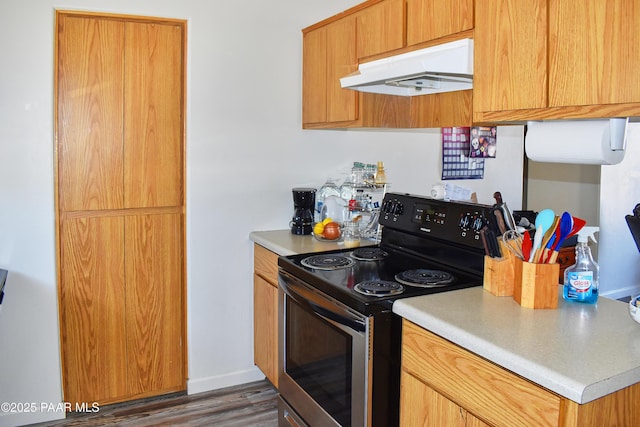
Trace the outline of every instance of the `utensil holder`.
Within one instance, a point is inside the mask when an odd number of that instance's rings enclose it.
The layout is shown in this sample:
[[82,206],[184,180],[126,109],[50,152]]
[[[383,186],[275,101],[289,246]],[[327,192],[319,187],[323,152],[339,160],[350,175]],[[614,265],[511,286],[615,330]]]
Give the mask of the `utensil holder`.
[[521,280],[522,270],[522,261],[518,258],[509,250],[504,242],[500,241],[499,243],[502,255],[502,258],[493,258],[485,255],[484,264],[484,269],[483,288],[495,296],[513,296],[515,282]]
[[540,263],[540,264],[518,261],[522,264],[521,271],[521,279],[515,282],[513,296],[514,300],[524,307],[535,309],[554,309],[558,307],[559,264],[555,263],[551,264]]

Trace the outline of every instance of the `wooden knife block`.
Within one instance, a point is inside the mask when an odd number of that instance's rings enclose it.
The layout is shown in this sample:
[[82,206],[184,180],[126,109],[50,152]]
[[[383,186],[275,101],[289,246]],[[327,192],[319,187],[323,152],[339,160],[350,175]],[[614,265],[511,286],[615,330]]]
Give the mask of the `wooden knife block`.
[[522,261],[513,254],[502,241],[498,241],[501,248],[502,258],[493,258],[485,255],[484,264],[484,269],[483,288],[492,294],[498,296],[512,296],[514,291],[515,283],[521,280],[521,275]]

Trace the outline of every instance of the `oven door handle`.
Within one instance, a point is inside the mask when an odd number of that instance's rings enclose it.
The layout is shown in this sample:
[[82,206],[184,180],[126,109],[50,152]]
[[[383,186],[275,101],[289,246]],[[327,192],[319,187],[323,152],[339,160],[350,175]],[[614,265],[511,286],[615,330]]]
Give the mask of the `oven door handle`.
[[294,278],[280,274],[279,279],[281,287],[286,293],[290,297],[302,306],[307,308],[326,320],[339,326],[346,327],[358,332],[366,332],[366,318],[354,312],[338,303],[299,283]]

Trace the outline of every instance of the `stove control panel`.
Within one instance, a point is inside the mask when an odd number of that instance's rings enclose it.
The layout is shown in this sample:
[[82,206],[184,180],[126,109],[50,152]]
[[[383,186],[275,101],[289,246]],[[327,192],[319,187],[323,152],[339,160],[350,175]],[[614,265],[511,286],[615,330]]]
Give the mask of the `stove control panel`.
[[380,218],[381,225],[402,231],[475,247],[482,247],[480,236],[480,231],[486,223],[487,216],[491,210],[491,206],[469,203],[444,201],[416,195],[397,193],[387,193],[382,203]]

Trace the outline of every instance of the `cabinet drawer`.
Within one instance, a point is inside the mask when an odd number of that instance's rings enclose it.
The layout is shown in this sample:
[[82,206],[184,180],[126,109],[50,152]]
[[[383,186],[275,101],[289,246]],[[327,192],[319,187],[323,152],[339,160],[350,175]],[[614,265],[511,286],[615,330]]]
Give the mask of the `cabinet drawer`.
[[474,415],[495,426],[526,426],[534,423],[539,426],[557,425],[560,407],[560,397],[440,337],[404,319],[402,339],[402,369],[420,379],[426,384],[464,408]]
[[254,248],[254,272],[270,283],[272,285],[277,287],[278,279],[277,280],[278,270],[278,266],[277,264],[279,255],[255,243]]

